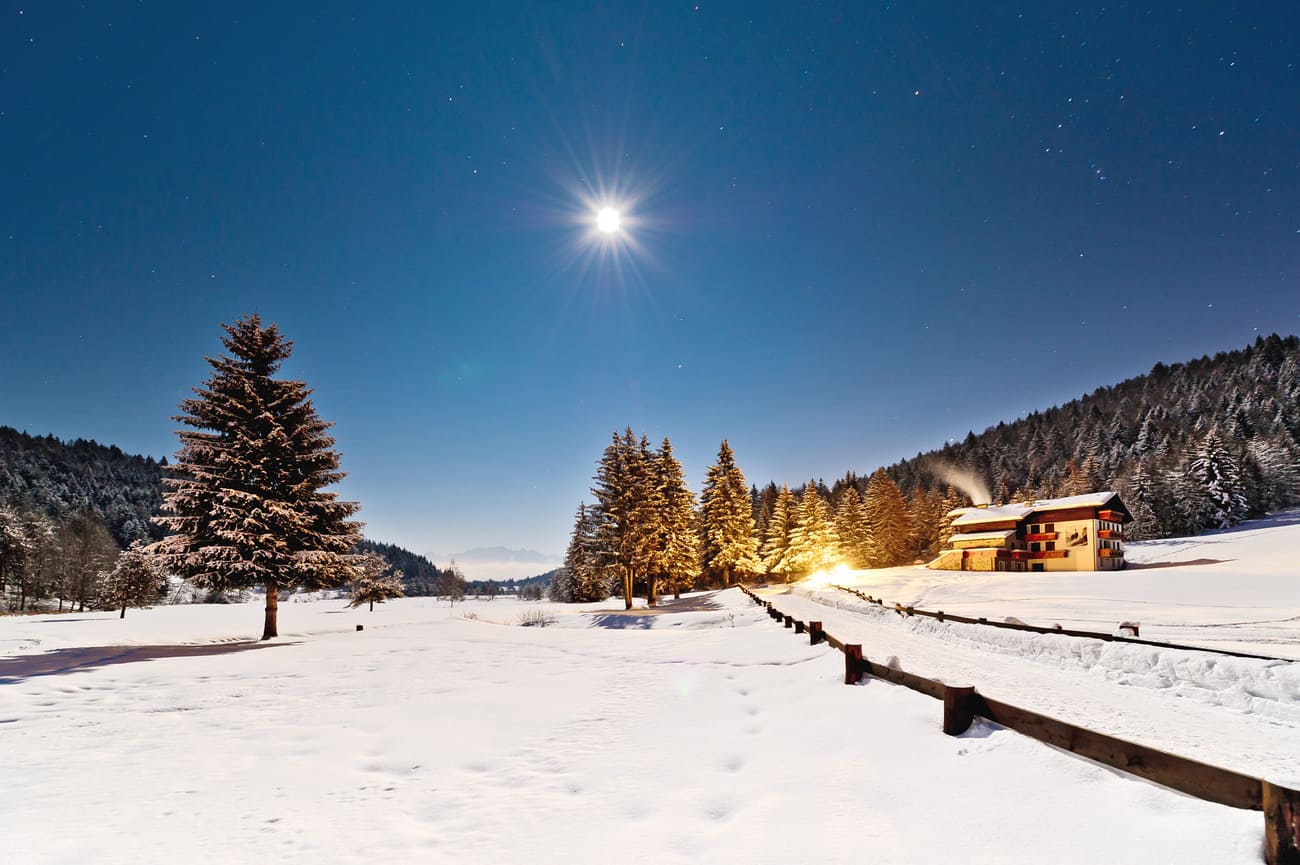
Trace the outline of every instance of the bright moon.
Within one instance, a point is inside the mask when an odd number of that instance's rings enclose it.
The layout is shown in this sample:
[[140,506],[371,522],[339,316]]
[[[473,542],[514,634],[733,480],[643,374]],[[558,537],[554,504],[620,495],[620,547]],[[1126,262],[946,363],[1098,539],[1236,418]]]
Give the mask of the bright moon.
[[621,225],[621,219],[619,213],[615,210],[606,206],[597,212],[596,217],[596,225],[599,230],[607,234],[612,234],[618,231]]

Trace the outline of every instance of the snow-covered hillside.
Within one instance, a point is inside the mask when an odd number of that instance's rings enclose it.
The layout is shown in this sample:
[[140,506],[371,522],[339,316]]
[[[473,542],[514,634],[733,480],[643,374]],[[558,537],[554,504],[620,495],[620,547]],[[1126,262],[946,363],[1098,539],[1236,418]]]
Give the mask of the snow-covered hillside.
[[[689,862],[1108,862],[1253,863],[1260,861],[1262,817],[1167,792],[985,724],[956,739],[939,733],[940,707],[927,697],[877,681],[845,688],[840,653],[795,639],[735,590],[685,600],[680,612],[629,615],[597,605],[565,609],[500,600],[447,607],[427,599],[394,600],[367,614],[335,600],[283,605],[279,641],[240,644],[261,626],[256,606],[168,607],[140,612],[0,619],[0,636],[12,653],[0,662],[0,740],[4,746],[4,784],[0,785],[0,830],[8,861],[27,863],[311,862],[658,863]],[[519,627],[522,612],[547,610],[553,627]]]

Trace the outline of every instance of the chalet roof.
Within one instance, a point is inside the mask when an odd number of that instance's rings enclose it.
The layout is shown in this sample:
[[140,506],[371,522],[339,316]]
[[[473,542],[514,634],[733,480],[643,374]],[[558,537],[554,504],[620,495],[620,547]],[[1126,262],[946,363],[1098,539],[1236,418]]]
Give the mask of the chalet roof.
[[1015,529],[1008,529],[1006,530],[999,530],[980,532],[963,533],[955,534],[951,537],[950,542],[955,543],[961,541],[1004,541],[1009,537],[1015,534]]
[[1066,497],[1005,505],[959,509],[951,513],[958,515],[953,521],[952,526],[959,529],[966,526],[976,526],[1011,521],[1020,521],[1037,512],[1086,507],[1101,508],[1111,504],[1113,500],[1118,503],[1120,508],[1126,511],[1114,491],[1103,491]]

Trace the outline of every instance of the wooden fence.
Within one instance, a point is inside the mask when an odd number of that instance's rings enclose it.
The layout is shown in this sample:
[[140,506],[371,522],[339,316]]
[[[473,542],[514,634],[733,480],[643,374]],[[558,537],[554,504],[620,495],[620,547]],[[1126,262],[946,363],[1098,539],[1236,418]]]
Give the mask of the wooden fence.
[[[964,733],[978,716],[1027,736],[1191,796],[1235,808],[1263,811],[1265,820],[1265,862],[1269,865],[1300,865],[1300,791],[1080,727],[1052,717],[983,696],[973,686],[954,686],[864,658],[860,644],[846,644],[825,631],[820,621],[804,622],[784,613],[744,586],[739,586],[750,599],[766,608],[768,615],[797,634],[807,633],[811,644],[825,642],[845,654],[845,684],[857,684],[865,676],[875,676],[943,701],[942,731],[950,736]],[[970,621],[937,613],[936,618],[958,621]]]
[[983,617],[976,618],[945,613],[943,610],[931,611],[895,603],[891,604],[849,587],[831,584],[830,587],[853,595],[862,600],[907,616],[921,616],[935,619],[942,622],[953,622],[988,626],[997,628],[1044,634],[1053,634],[1179,650],[1207,652],[1227,656],[1270,661],[1295,661],[1290,659],[1222,649],[1175,644],[1141,639],[1107,633],[1052,627],[1035,626],[1018,623],[993,621]]

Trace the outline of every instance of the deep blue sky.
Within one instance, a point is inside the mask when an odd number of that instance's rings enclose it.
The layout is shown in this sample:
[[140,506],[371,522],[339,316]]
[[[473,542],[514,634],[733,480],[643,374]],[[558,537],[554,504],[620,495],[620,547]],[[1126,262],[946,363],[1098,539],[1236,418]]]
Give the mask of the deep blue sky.
[[[287,370],[314,385],[320,414],[334,422],[348,477],[342,493],[363,503],[370,536],[441,554],[492,543],[560,552],[601,450],[616,426],[672,438],[695,487],[725,435],[751,481],[799,481],[877,466],[1151,368],[1300,328],[1300,17],[1293,3],[1114,5],[1101,12],[1053,3],[679,3],[86,3],[0,3],[0,280],[0,423],[162,456],[176,450],[172,414],[218,348],[219,324],[256,309],[298,343]],[[628,230],[613,246],[591,237],[589,203],[607,198],[623,206]]]

